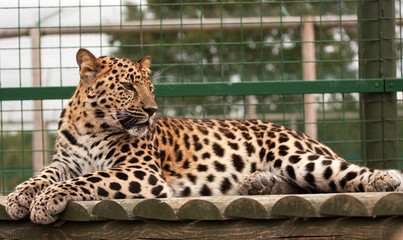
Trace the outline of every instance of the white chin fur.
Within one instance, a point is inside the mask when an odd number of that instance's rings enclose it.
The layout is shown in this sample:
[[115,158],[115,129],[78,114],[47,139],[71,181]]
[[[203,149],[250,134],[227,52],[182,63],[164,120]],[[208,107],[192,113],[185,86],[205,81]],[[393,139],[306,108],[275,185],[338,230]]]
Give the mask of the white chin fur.
[[145,136],[148,132],[148,127],[137,127],[135,128],[129,129],[127,130],[130,135],[137,137],[141,137]]

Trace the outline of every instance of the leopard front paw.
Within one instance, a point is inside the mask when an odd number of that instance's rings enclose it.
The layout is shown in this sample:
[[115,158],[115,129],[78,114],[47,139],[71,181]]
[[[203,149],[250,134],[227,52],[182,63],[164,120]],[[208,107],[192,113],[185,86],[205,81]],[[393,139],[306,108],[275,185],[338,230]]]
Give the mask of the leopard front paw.
[[43,187],[48,185],[49,183],[45,181],[31,181],[29,180],[19,185],[18,185],[14,191],[8,195],[6,205],[6,211],[12,219],[21,219],[27,217],[29,214],[29,209],[32,201],[35,196]]
[[269,173],[271,172],[266,172],[256,171],[244,179],[240,186],[240,194],[245,195],[257,195],[270,194],[274,185],[276,181],[276,179],[273,174]]
[[401,183],[402,185],[402,174],[397,170],[387,170],[385,171],[379,171],[375,173],[370,177],[369,184],[367,187],[367,191],[378,192],[394,191],[398,191],[402,188]]
[[35,197],[30,207],[30,211],[31,213],[30,217],[33,222],[41,224],[49,224],[55,222],[58,218],[58,214],[62,212],[66,208],[67,204],[70,199],[70,197],[63,189],[59,189],[53,186],[50,186],[42,192]]
[[29,205],[32,200],[29,195],[28,195],[23,192],[20,192],[17,191],[10,193],[7,198],[6,207],[6,211],[11,218],[16,220],[18,219],[22,219],[29,215]]

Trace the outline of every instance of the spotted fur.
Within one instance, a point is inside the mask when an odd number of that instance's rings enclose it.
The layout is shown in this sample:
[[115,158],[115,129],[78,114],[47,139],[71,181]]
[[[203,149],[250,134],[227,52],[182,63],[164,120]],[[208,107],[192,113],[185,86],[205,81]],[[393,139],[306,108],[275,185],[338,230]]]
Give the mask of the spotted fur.
[[154,89],[150,76],[150,58],[146,57],[136,62],[126,58],[110,57],[95,58],[88,50],[80,49],[77,54],[77,62],[80,68],[80,82],[74,94],[61,114],[53,159],[52,163],[37,175],[22,183],[8,196],[6,210],[13,219],[23,218],[29,214],[33,222],[47,224],[55,221],[70,200],[92,200],[132,198],[154,198],[223,195],[256,194],[273,194],[276,187],[283,193],[289,193],[296,189],[308,192],[401,191],[401,173],[396,170],[374,170],[348,163],[326,146],[300,132],[265,121],[257,120],[223,120],[156,117],[157,105],[154,100]]

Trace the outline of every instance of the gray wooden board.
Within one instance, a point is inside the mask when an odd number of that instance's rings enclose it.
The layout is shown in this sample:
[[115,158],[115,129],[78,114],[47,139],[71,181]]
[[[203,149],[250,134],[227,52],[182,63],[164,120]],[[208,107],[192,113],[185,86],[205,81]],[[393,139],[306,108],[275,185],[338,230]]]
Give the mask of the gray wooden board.
[[[254,196],[231,196],[209,197],[169,198],[163,199],[136,199],[93,201],[82,201],[70,202],[65,210],[60,216],[60,220],[75,221],[93,221],[109,219],[114,220],[126,220],[147,219],[177,221],[186,220],[217,220],[240,219],[283,219],[296,217],[321,218],[332,216],[361,217],[390,216],[403,216],[403,193],[395,193],[359,193],[325,194],[298,194]],[[0,197],[0,220],[11,220],[5,211],[6,197]]]
[[247,219],[212,221],[170,221],[152,220],[142,221],[136,220],[128,221],[118,220],[83,222],[75,222],[69,221],[48,225],[40,225],[25,221],[0,221],[0,239],[96,239],[201,239],[267,239],[290,238],[317,239],[389,239],[398,235],[403,226],[403,217],[381,217],[377,218],[359,217],[340,217],[336,218],[304,218],[282,219],[258,220]]

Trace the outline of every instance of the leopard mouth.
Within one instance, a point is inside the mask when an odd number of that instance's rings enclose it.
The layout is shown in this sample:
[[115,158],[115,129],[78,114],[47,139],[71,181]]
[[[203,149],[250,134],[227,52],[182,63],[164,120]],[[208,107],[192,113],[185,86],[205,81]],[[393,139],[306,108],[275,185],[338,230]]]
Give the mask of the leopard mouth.
[[126,113],[124,113],[118,112],[117,117],[120,123],[123,127],[123,128],[127,130],[135,128],[142,128],[149,127],[150,125],[150,121],[149,117],[146,121],[142,122],[141,121],[141,120]]

